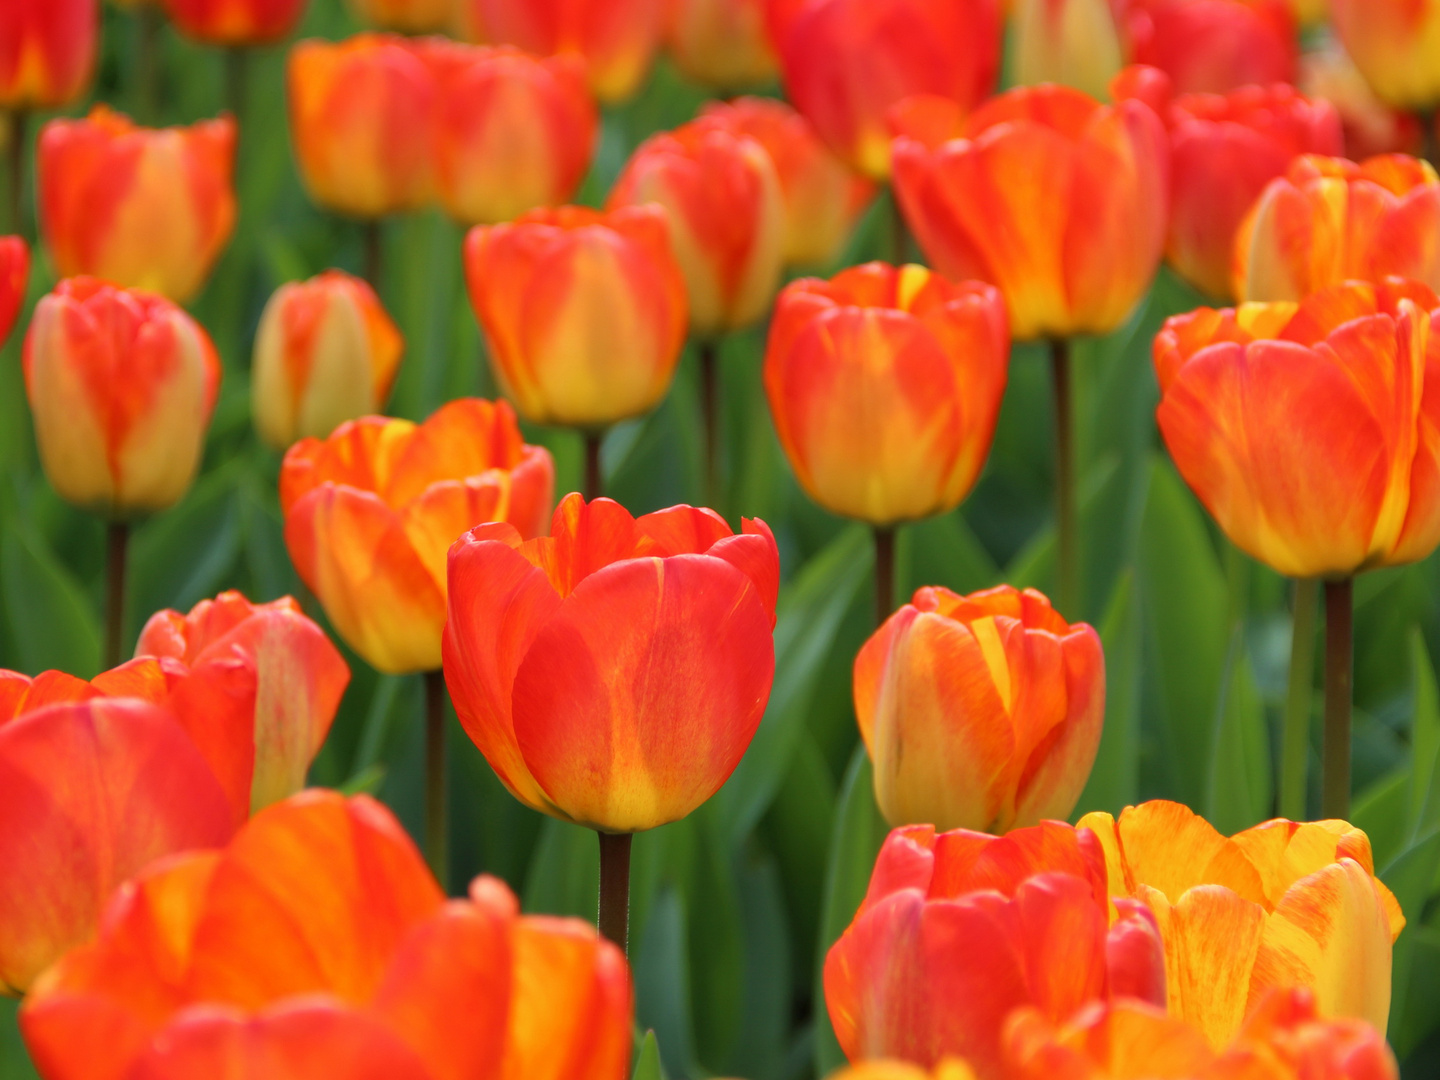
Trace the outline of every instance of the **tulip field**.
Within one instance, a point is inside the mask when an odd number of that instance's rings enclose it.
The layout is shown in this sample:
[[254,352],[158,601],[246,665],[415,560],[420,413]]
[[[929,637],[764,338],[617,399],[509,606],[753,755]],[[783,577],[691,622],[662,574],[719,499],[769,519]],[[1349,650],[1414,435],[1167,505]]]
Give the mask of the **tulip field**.
[[1440,1065],[1440,0],[0,0],[0,1080],[1432,1080]]

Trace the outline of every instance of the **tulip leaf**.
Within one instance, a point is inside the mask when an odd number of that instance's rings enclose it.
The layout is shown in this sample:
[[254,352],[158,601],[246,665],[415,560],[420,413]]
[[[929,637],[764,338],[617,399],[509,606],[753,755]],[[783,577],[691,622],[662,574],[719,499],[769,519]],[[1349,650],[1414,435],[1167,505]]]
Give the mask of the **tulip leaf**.
[[[1416,950],[1416,929],[1422,925],[1421,921],[1440,863],[1440,830],[1435,830],[1415,842],[1384,868],[1380,874],[1381,879],[1394,894],[1409,923],[1395,943],[1392,961],[1392,976],[1391,1023],[1400,1027],[1406,1011]],[[1402,1055],[1412,1047],[1399,1044],[1397,1039],[1397,1049]]]
[[963,516],[957,511],[905,526],[898,533],[897,580],[903,584],[896,601],[907,601],[916,589],[925,586],[943,586],[964,595],[994,585],[1000,580],[1000,571],[979,541]]
[[31,1062],[21,1037],[17,1021],[19,1000],[0,997],[0,1076],[7,1080],[38,1080],[38,1074]]
[[1409,797],[1412,785],[1411,769],[1401,766],[1369,785],[1353,801],[1350,816],[1351,822],[1366,833],[1370,841],[1376,865],[1386,866],[1403,851],[1411,839],[1408,820]]
[[598,909],[599,850],[596,835],[591,829],[552,818],[546,820],[526,877],[523,893],[523,909],[533,913],[575,917],[594,923]]
[[9,636],[21,669],[31,675],[53,667],[86,678],[97,675],[100,665],[100,631],[94,608],[72,576],[41,541],[11,524],[0,533],[0,586]]
[[635,989],[637,1022],[656,1031],[661,1059],[667,1073],[678,1076],[694,1076],[694,1028],[690,992],[691,986],[688,941],[687,917],[683,898],[677,889],[667,886],[657,894],[650,913],[638,935],[632,934],[631,959]]
[[[1397,1054],[1403,1058],[1404,1077],[1432,1077],[1437,1075],[1435,1067],[1440,1057],[1432,1035],[1440,1026],[1440,1012],[1434,1004],[1440,997],[1440,928],[1431,925],[1413,924],[1406,927],[1401,939],[1412,954],[1407,961],[1409,977],[1402,984],[1398,962],[1395,971],[1388,1037]],[[1423,1064],[1417,1058],[1428,1059]]]
[[655,1031],[651,1029],[646,1031],[636,1055],[636,1064],[631,1080],[667,1080],[667,1075],[663,1067],[656,1037]]
[[1204,814],[1221,833],[1233,834],[1271,817],[1273,792],[1268,729],[1263,706],[1249,661],[1243,625],[1237,625],[1233,631],[1223,674],[1215,722]]
[[1141,679],[1141,632],[1133,570],[1125,570],[1118,579],[1100,629],[1105,661],[1106,695],[1104,728],[1090,777],[1077,805],[1074,817],[1093,811],[1105,811],[1117,816],[1125,807],[1139,801],[1139,702]]
[[1440,694],[1437,690],[1436,675],[1421,631],[1415,627],[1410,634],[1410,648],[1413,685],[1413,715],[1411,731],[1412,762],[1409,802],[1410,838],[1440,826]]

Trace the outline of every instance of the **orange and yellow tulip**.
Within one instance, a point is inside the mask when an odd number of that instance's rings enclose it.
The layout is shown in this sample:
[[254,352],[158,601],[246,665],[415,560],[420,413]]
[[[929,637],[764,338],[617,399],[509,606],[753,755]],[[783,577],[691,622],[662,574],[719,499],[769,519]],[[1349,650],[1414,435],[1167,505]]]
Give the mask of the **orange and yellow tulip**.
[[538,811],[614,834],[641,831],[685,817],[717,791],[740,762],[766,708],[774,669],[773,629],[779,581],[779,555],[765,523],[745,520],[739,536],[713,511],[682,506],[634,518],[616,502],[571,494],[557,508],[549,535],[528,541],[510,523],[479,526],[458,541],[449,554],[449,614],[444,637],[444,674],[461,723],[512,795]]
[[1309,155],[1294,159],[1285,175],[1271,182],[1247,215],[1235,239],[1233,271],[1235,295],[1246,301],[1301,301],[1320,290],[1354,279],[1378,283],[1388,276],[1411,278],[1440,291],[1440,245],[1433,240],[1440,228],[1440,179],[1430,163],[1402,155],[1385,155],[1358,164],[1342,159]]
[[671,58],[683,74],[702,85],[721,91],[734,91],[766,83],[778,75],[778,60],[769,39],[765,15],[766,0],[666,0],[666,42]]
[[945,1058],[932,1071],[906,1062],[887,1059],[861,1062],[831,1074],[828,1080],[975,1080],[974,1071],[963,1060],[956,1058]]
[[199,291],[233,232],[238,208],[233,182],[237,127],[228,115],[186,128],[146,129],[101,104],[84,119],[51,121],[41,134],[37,152],[40,226],[60,276],[92,275],[125,287],[147,289],[183,304]]
[[444,32],[451,26],[455,4],[452,0],[349,0],[349,6],[361,20],[380,29],[415,34]]
[[580,921],[519,916],[517,900],[497,878],[476,878],[466,899],[448,902],[397,820],[371,799],[313,790],[271,807],[249,822],[223,850],[188,854],[155,865],[119,890],[108,905],[97,938],[66,956],[34,985],[21,1011],[21,1030],[39,1070],[52,1079],[222,1077],[234,1080],[309,1080],[321,1076],[432,1080],[587,1076],[607,1080],[629,1077],[631,993],[623,954]]
[[1164,943],[1169,1013],[1193,1023],[1215,1049],[1225,1046],[1241,1031],[1243,1022],[1273,989],[1297,986],[1312,990],[1322,1016],[1361,1018],[1385,1032],[1390,1002],[1391,946],[1406,922],[1394,897],[1375,876],[1367,835],[1342,820],[1303,824],[1277,819],[1226,838],[1187,808],[1177,803],[1154,801],[1126,809],[1117,820],[1104,812],[1085,815],[1078,828],[1093,830],[1105,849],[1111,896],[1138,899],[1155,914]]
[[180,33],[204,43],[221,46],[254,46],[274,43],[289,35],[304,12],[307,0],[162,0],[162,5]]
[[554,466],[547,450],[524,444],[513,412],[507,404],[466,398],[444,406],[422,424],[373,416],[342,424],[327,440],[305,439],[290,449],[281,468],[280,489],[287,546],[300,578],[318,598],[339,635],[371,665],[386,673],[429,671],[441,668],[441,633],[446,619],[446,558],[448,549],[465,531],[482,522],[505,521],[527,537],[541,533],[553,500]]
[[920,94],[938,94],[968,112],[993,92],[1000,67],[1002,29],[997,0],[806,0],[794,3],[772,4],[771,27],[781,60],[786,94],[831,148],[854,167],[876,179],[885,179],[891,172],[891,146],[885,115],[904,98]]
[[165,509],[186,493],[198,469],[205,434],[218,392],[222,369],[212,343],[201,326],[168,299],[142,291],[121,289],[88,277],[63,281],[38,303],[25,340],[23,367],[42,465],[54,489],[68,501],[114,515]]
[[0,346],[5,342],[14,326],[24,301],[29,275],[30,255],[28,246],[23,239],[17,236],[0,236]]
[[[1012,335],[1019,340],[1108,333],[1122,325],[1147,290],[1162,256],[1168,219],[1169,155],[1165,129],[1151,108],[1134,99],[1105,107],[1075,89],[1051,85],[1009,90],[969,116],[895,139],[894,184],[911,228],[935,268],[955,280],[980,279],[999,286],[1010,310]],[[937,141],[933,133],[949,134],[948,127],[964,136]]]
[[669,221],[671,243],[687,285],[691,328],[697,335],[707,336],[742,328],[759,320],[768,309],[779,285],[786,235],[785,203],[775,168],[763,145],[712,120],[701,119],[650,138],[633,154],[608,198],[608,210],[653,203],[663,206]]
[[1291,577],[1338,577],[1424,559],[1440,544],[1440,338],[1431,328],[1440,303],[1425,285],[1392,279],[1378,286],[1357,282],[1324,290],[1301,303],[1248,304],[1236,309],[1203,309],[1168,320],[1154,344],[1154,361],[1163,397],[1157,413],[1161,433],[1181,474],[1236,547]]
[[523,415],[533,422],[596,428],[644,413],[658,405],[668,390],[686,337],[688,314],[685,279],[671,251],[666,215],[660,207],[640,206],[605,213],[577,207],[533,211],[512,224],[473,229],[465,245],[465,263],[471,303],[487,338],[490,359],[501,386]]
[[1324,47],[1304,53],[1301,58],[1298,87],[1309,97],[1329,101],[1339,113],[1344,130],[1344,156],[1356,161],[1384,154],[1397,153],[1419,154],[1423,145],[1423,125],[1416,116],[1387,104],[1376,95],[1343,48],[1331,39]]
[[1116,0],[1117,13],[1131,62],[1160,68],[1172,79],[1178,93],[1223,93],[1247,85],[1264,85],[1294,82],[1299,50],[1294,16],[1286,0]]
[[302,437],[326,437],[342,422],[381,411],[387,399],[404,350],[404,340],[368,283],[341,271],[330,270],[306,282],[285,284],[272,296],[262,315],[256,337],[251,383],[253,420],[263,441],[282,451]]
[[1330,12],[1334,28],[1343,46],[1379,97],[1391,106],[1416,111],[1428,111],[1440,102],[1440,0],[1330,0]]
[[75,100],[87,86],[94,67],[99,30],[98,0],[12,0],[0,7],[0,108],[15,110],[58,107]]
[[1012,48],[1016,83],[1022,85],[1054,83],[1070,86],[1098,99],[1106,96],[1111,81],[1120,71],[1124,63],[1120,34],[1111,0],[1020,0],[1013,15]]
[[1094,834],[1056,821],[997,837],[961,830],[937,834],[930,826],[910,826],[893,831],[880,851],[864,901],[851,924],[827,955],[823,977],[827,1007],[839,1044],[852,1062],[889,1056],[931,1069],[950,1055],[966,1060],[981,1080],[1003,1080],[1002,1033],[1005,1019],[1017,1008],[1028,1005],[1056,1024],[1090,1001],[1133,996],[1159,1005],[1165,997],[1163,950],[1153,915],[1141,904],[1123,898],[1115,902],[1114,924],[1106,888],[1104,851]]
[[987,458],[1007,380],[1009,341],[1003,300],[994,288],[975,281],[956,285],[919,266],[896,267],[874,263],[844,271],[830,282],[806,278],[788,286],[777,303],[764,364],[764,383],[776,431],[798,479],[809,496],[830,511],[883,526],[943,513],[957,507],[974,485]]
[[784,202],[786,226],[783,259],[787,266],[824,267],[836,261],[850,237],[856,221],[875,196],[875,184],[848,167],[821,142],[809,123],[788,104],[771,98],[745,97],[727,103],[713,102],[704,107],[702,117],[756,141],[767,151],[774,166]]
[[854,699],[861,733],[874,764],[876,801],[890,823],[928,822],[942,829],[963,828],[997,833],[1069,816],[1083,790],[1097,751],[1104,718],[1105,666],[1099,637],[1087,623],[1068,625],[1041,593],[1001,586],[963,598],[943,588],[922,588],[865,643],[854,664]]

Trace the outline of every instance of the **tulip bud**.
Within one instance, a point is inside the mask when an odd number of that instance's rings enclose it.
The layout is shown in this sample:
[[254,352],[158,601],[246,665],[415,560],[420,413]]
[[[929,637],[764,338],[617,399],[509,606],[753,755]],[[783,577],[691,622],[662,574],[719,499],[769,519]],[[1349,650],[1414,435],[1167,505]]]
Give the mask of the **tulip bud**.
[[1329,0],[1333,26],[1343,46],[1378,96],[1391,106],[1414,111],[1431,111],[1440,101],[1440,0]]
[[17,110],[60,107],[78,98],[90,81],[96,54],[99,22],[97,0],[11,0],[0,6],[0,109]]
[[382,411],[404,351],[404,340],[368,284],[340,271],[331,269],[307,282],[283,285],[271,298],[261,318],[256,338],[252,380],[252,411],[257,432],[273,448],[283,450],[302,437],[326,437],[342,422]]
[[787,287],[776,306],[764,367],[764,383],[777,433],[802,487],[811,498],[832,512],[885,526],[947,512],[957,507],[976,482],[987,457],[1007,379],[1009,344],[1003,301],[995,288],[974,281],[956,285],[918,266],[895,267],[874,263],[845,271],[829,282],[806,278]]
[[114,515],[164,509],[183,497],[198,469],[206,431],[218,391],[222,367],[206,332],[180,308],[164,298],[137,290],[124,290],[87,277],[63,281],[37,305],[25,342],[24,373],[42,464],[53,487],[68,501]]
[[754,140],[702,119],[650,138],[637,149],[613,189],[607,205],[610,210],[650,203],[660,204],[668,215],[672,245],[687,285],[692,332],[703,337],[741,328],[758,321],[769,307],[779,284],[785,239],[784,202],[775,168],[763,147]]
[[1298,86],[1309,98],[1326,100],[1338,111],[1344,130],[1344,156],[1357,162],[1378,155],[1396,153],[1419,154],[1424,142],[1423,126],[1416,116],[1388,105],[1377,96],[1343,48],[1332,40],[1322,48],[1302,54]]
[[765,19],[765,0],[667,0],[666,40],[671,57],[683,74],[702,85],[721,91],[733,91],[767,83],[778,73],[778,62],[768,37]]
[[1294,83],[1298,56],[1298,43],[1294,18],[1286,0],[1116,0],[1118,19],[1128,43],[1129,62],[1155,67],[1169,75],[1178,93],[1223,93],[1250,84]]
[[93,275],[126,287],[146,289],[183,304],[200,290],[233,231],[237,213],[233,176],[237,128],[228,115],[187,128],[147,129],[100,104],[84,120],[58,119],[47,124],[38,142],[37,161],[41,231],[61,276]]
[[688,311],[684,278],[671,252],[665,213],[659,207],[641,206],[605,213],[576,207],[533,211],[512,224],[472,230],[464,250],[471,302],[486,336],[491,363],[503,390],[527,419],[536,422],[598,428],[644,413],[658,405],[668,390],[685,341]]
[[1014,18],[1013,47],[1016,84],[1057,83],[1073,87],[1097,99],[1105,97],[1111,80],[1121,69],[1124,63],[1120,38],[1110,0],[1019,0]]
[[225,46],[250,46],[274,43],[289,35],[304,12],[306,0],[161,0],[176,28],[183,34],[205,44]]
[[454,5],[453,0],[349,0],[349,5],[359,19],[379,29],[415,34],[444,32],[450,26]]
[[17,236],[0,237],[0,346],[4,343],[13,327],[25,298],[29,272],[29,250],[24,240]]

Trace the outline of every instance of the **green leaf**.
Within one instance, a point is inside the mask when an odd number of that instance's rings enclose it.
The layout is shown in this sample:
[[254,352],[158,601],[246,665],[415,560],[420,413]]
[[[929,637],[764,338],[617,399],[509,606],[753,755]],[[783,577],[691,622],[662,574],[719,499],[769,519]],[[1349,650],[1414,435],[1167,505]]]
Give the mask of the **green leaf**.
[[1412,761],[1409,800],[1410,839],[1440,826],[1440,753],[1440,693],[1422,632],[1416,627],[1409,635],[1413,684],[1413,716],[1411,733]]
[[1094,811],[1105,811],[1117,816],[1127,806],[1139,802],[1139,705],[1141,678],[1141,630],[1133,570],[1127,569],[1118,579],[1100,630],[1105,659],[1106,679],[1105,725],[1090,777],[1078,803],[1075,816]]
[[1411,788],[1411,770],[1406,766],[1393,771],[1370,785],[1357,795],[1352,805],[1350,817],[1351,822],[1366,833],[1370,841],[1376,865],[1385,866],[1404,850],[1410,841],[1407,817],[1409,796]]
[[694,1024],[691,1005],[687,918],[683,899],[675,888],[666,887],[658,894],[638,940],[632,941],[632,967],[635,989],[637,1022],[657,1031],[662,1061],[667,1072],[679,1076],[694,1076]]
[[1402,984],[1398,965],[1396,969],[1388,1036],[1398,1055],[1404,1060],[1424,1044],[1429,1044],[1431,1068],[1411,1072],[1412,1061],[1402,1061],[1405,1077],[1433,1078],[1436,1074],[1432,1066],[1435,1058],[1433,1041],[1428,1037],[1440,1027],[1440,1012],[1434,1005],[1440,998],[1440,928],[1427,925],[1410,925],[1403,931],[1401,940],[1409,939],[1407,946],[1413,953],[1407,961],[1408,976]]
[[0,997],[0,1076],[7,1080],[38,1080],[38,1075],[31,1061],[20,1034],[17,1021],[18,1000]]
[[[1392,980],[1391,1023],[1399,1029],[1406,1014],[1416,953],[1417,930],[1440,863],[1440,831],[1434,831],[1413,844],[1381,871],[1380,878],[1394,894],[1409,923],[1395,943],[1392,956]],[[1397,1050],[1402,1056],[1414,1047],[1397,1042]]]
[[11,524],[0,535],[0,581],[8,630],[22,670],[34,674],[52,667],[87,679],[98,673],[100,665],[100,633],[97,619],[89,600],[70,574],[44,545]]
[[595,832],[587,828],[548,817],[527,874],[523,892],[524,910],[533,913],[575,917],[594,923],[598,908],[599,850]]
[[667,1080],[667,1075],[663,1067],[654,1029],[646,1030],[636,1057],[636,1065],[631,1080]]
[[962,515],[957,511],[902,527],[898,534],[897,580],[902,584],[900,599],[908,599],[916,589],[925,586],[943,586],[959,593],[966,594],[995,585],[1000,579],[1000,571]]
[[1231,835],[1271,817],[1273,787],[1269,740],[1264,710],[1250,666],[1243,625],[1234,626],[1221,685],[1211,753],[1204,815],[1221,833]]

